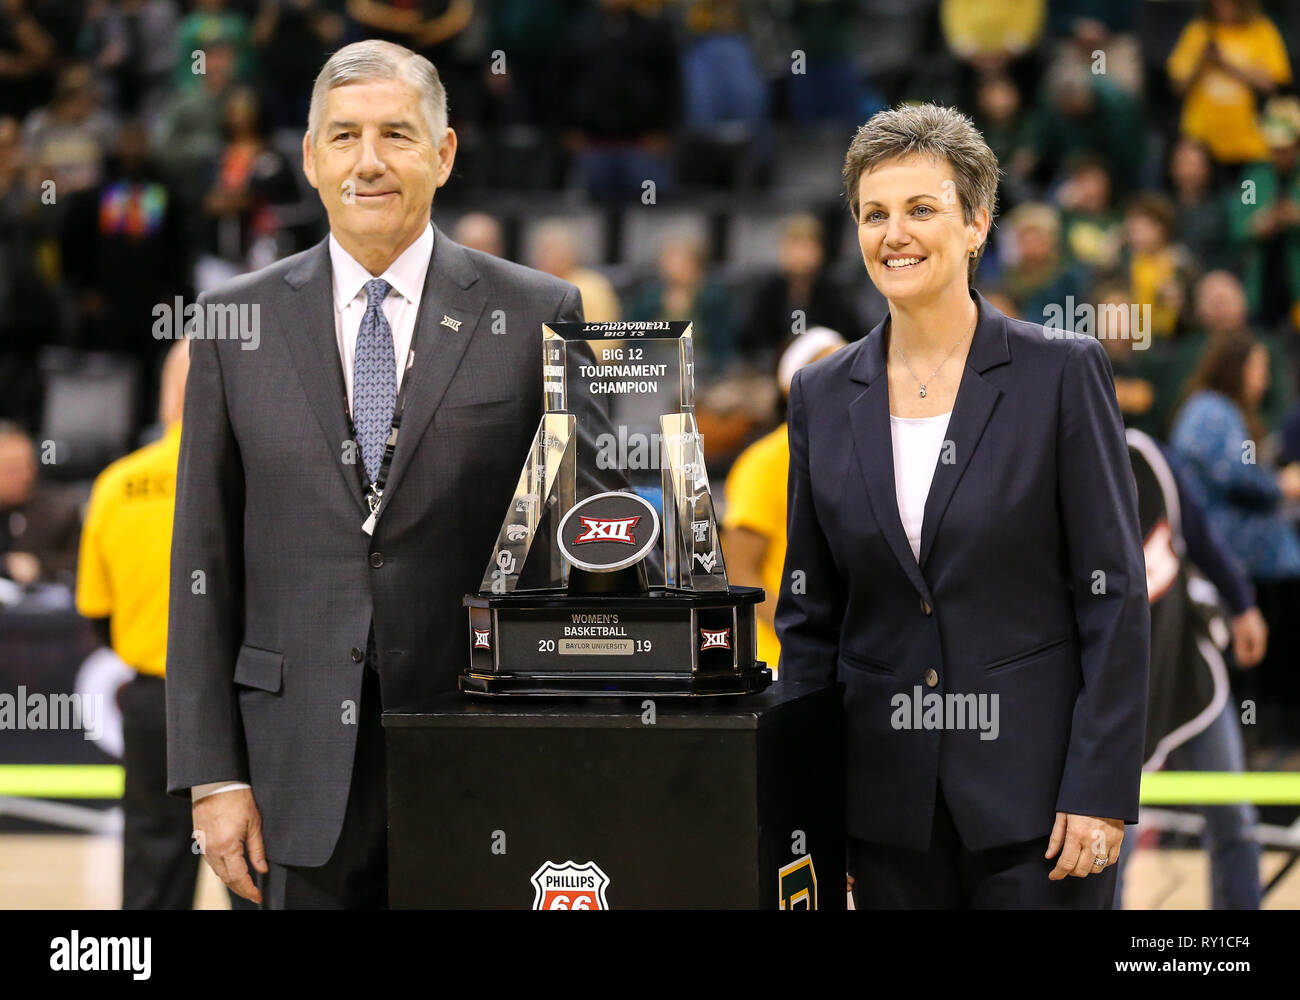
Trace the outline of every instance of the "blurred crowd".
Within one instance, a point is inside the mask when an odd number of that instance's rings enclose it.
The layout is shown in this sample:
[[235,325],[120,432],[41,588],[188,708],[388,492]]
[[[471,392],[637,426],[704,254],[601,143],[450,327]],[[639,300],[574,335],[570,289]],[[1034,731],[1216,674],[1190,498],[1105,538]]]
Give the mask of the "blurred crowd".
[[[1128,420],[1166,442],[1190,382],[1220,379],[1284,464],[1300,457],[1300,421],[1294,416],[1300,300],[1300,116],[1290,55],[1300,37],[1300,5],[1279,0],[366,0],[1,0],[0,5],[0,416],[42,443],[41,476],[83,486],[110,461],[156,434],[157,381],[168,342],[156,334],[157,309],[315,243],[326,233],[322,209],[300,172],[301,140],[312,79],[329,51],[360,37],[387,37],[427,54],[443,77],[460,146],[455,174],[435,200],[434,222],[460,242],[561,275],[581,287],[588,320],[690,318],[696,325],[701,423],[715,476],[781,418],[775,363],[792,337],[820,325],[856,341],[885,313],[862,265],[838,174],[853,130],[875,110],[908,99],[954,104],[973,115],[1004,167],[997,221],[975,285],[1006,313],[1102,337],[1109,351]],[[1265,371],[1247,389],[1240,373],[1204,371],[1213,340],[1245,337]]]
[[[1300,319],[1300,104],[1293,99],[1288,40],[1300,37],[1297,5],[1236,0],[922,0],[119,0],[3,0],[0,28],[0,416],[69,442],[66,476],[83,477],[136,442],[152,418],[151,391],[165,346],[153,334],[154,308],[313,244],[324,234],[324,217],[297,164],[311,81],[328,51],[360,37],[388,37],[427,54],[443,76],[461,146],[456,174],[435,205],[435,221],[467,242],[561,274],[583,287],[589,319],[693,317],[707,384],[738,367],[767,374],[790,334],[821,324],[857,340],[884,311],[860,266],[837,178],[852,129],[881,106],[915,98],[957,104],[974,116],[1005,167],[998,225],[976,283],[1004,309],[1040,322],[1059,306],[1067,323],[1101,302],[1138,303],[1137,353],[1115,352],[1135,421],[1162,437],[1208,332],[1225,326],[1251,330],[1269,347],[1275,376],[1262,408],[1275,426],[1294,395],[1294,334]],[[91,428],[50,409],[79,388],[127,412]],[[720,395],[770,407],[777,394],[727,391]]]
[[580,287],[588,321],[691,319],[695,329],[698,419],[724,520],[731,581],[764,586],[759,656],[775,666],[780,653],[771,615],[783,565],[788,448],[782,418],[793,370],[864,336],[887,311],[865,272],[839,174],[853,131],[879,109],[910,100],[959,106],[982,131],[1003,167],[995,225],[974,284],[1002,312],[1105,343],[1124,420],[1169,446],[1195,500],[1249,580],[1271,631],[1268,667],[1232,685],[1262,708],[1251,749],[1300,744],[1300,406],[1300,116],[1292,54],[1300,50],[1300,3],[1295,0],[0,0],[0,609],[61,589],[90,618],[123,612],[104,596],[111,573],[87,574],[85,552],[103,543],[103,515],[81,520],[96,475],[143,512],[108,554],[144,637],[132,667],[162,675],[165,581],[181,387],[158,317],[207,289],[317,243],[327,233],[323,209],[299,169],[311,83],[330,51],[359,38],[389,38],[427,55],[442,76],[459,145],[453,178],[435,197],[434,222],[457,242],[545,270]]

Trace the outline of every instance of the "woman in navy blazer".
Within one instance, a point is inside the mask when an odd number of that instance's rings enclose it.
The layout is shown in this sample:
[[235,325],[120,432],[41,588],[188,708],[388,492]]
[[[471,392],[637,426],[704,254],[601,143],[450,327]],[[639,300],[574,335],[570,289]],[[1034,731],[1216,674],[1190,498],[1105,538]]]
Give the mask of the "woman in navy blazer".
[[787,557],[776,617],[783,680],[844,684],[846,800],[850,871],[858,907],[1110,907],[1124,823],[1137,821],[1149,650],[1149,609],[1133,478],[1108,358],[1096,339],[1009,319],[970,287],[995,209],[997,161],[969,119],[954,110],[928,105],[879,112],[858,131],[845,160],[844,179],[867,271],[889,304],[889,316],[862,340],[797,373],[789,400],[790,471]]

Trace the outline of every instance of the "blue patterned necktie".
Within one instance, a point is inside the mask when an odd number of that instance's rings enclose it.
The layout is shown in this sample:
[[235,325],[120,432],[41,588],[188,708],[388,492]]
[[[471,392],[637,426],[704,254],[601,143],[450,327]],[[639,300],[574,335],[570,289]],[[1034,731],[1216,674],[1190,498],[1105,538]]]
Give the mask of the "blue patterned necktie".
[[373,484],[377,477],[396,404],[396,371],[392,331],[381,307],[391,286],[381,278],[366,282],[367,306],[359,328],[354,360],[353,409],[354,423],[368,479]]

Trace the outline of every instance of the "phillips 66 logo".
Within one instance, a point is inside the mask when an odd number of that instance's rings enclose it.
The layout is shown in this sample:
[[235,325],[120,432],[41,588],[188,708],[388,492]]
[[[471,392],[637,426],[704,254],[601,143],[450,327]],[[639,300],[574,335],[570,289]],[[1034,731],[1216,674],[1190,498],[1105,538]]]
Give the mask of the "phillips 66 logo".
[[535,889],[534,910],[609,910],[606,892],[610,880],[594,862],[587,862],[580,865],[568,860],[563,864],[547,861],[530,878]]

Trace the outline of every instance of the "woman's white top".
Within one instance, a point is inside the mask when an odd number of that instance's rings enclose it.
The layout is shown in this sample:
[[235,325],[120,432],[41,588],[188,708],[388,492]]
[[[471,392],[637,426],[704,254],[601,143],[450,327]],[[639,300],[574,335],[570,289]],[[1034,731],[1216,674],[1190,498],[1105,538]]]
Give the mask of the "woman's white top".
[[904,418],[891,415],[890,419],[897,506],[902,524],[915,557],[918,561],[925,504],[944,442],[951,411],[943,414],[921,418]]

